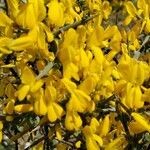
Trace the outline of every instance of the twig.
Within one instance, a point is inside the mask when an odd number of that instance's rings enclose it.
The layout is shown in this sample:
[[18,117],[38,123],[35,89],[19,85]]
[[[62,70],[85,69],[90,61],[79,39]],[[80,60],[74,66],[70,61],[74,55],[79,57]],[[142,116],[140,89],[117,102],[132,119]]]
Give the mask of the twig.
[[6,10],[6,6],[5,3],[0,3],[0,8]]
[[17,134],[11,137],[10,140],[15,141],[16,141],[20,138],[25,134],[28,132],[32,132],[32,130],[33,130],[39,126],[42,126],[48,121],[47,118],[42,118],[40,122],[36,127],[32,127],[28,126],[26,128],[23,132]]
[[66,31],[71,28],[76,28],[78,26],[86,23],[99,15],[100,14],[95,14],[97,15],[93,15],[89,17],[85,18],[84,18],[81,20],[72,24],[67,25],[63,27],[62,27],[56,31],[53,32],[54,36],[56,37],[62,32]]
[[131,114],[131,110],[126,107],[120,100],[116,95],[116,103],[118,103],[128,114],[129,116]]
[[33,140],[33,144],[32,142],[28,147],[25,147],[25,150],[28,150],[34,146],[41,142],[46,138],[48,137],[42,136],[40,138],[34,141]]
[[36,80],[38,80],[45,76],[46,75],[48,75],[48,73],[52,68],[54,65],[54,63],[52,62],[48,62],[48,63],[45,67],[39,74],[36,78]]
[[139,51],[142,49],[145,44],[149,41],[150,37],[150,35],[147,35],[144,40],[142,44],[138,50]]
[[75,146],[72,144],[74,143],[72,143],[68,141],[66,141],[62,139],[63,140],[56,139],[57,141],[65,144],[70,146],[71,147]]

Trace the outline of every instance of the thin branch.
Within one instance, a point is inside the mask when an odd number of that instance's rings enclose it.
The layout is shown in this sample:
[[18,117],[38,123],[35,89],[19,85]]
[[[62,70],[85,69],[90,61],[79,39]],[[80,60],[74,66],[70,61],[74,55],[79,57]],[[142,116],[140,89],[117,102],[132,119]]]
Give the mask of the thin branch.
[[90,16],[91,17],[84,18],[81,20],[72,24],[67,25],[63,27],[62,27],[56,31],[53,32],[54,36],[56,37],[62,32],[66,31],[71,28],[75,28],[80,25],[84,24],[98,16],[100,15],[98,14],[94,15]]
[[47,138],[48,137],[42,136],[40,138],[34,141],[27,147],[25,147],[25,150],[29,150],[30,149],[34,146],[38,144],[43,141],[43,140]]
[[116,95],[116,101],[128,114],[129,116],[131,114],[131,110],[126,107],[120,100]]
[[75,146],[73,145],[74,144],[68,141],[66,141],[62,139],[61,140],[57,139],[55,139],[59,142],[65,144],[71,147]]
[[147,35],[144,40],[142,44],[138,50],[139,51],[144,47],[142,46],[146,46],[144,45],[149,41],[150,37],[150,35]]
[[54,65],[54,63],[52,62],[48,62],[48,63],[45,67],[39,74],[36,78],[36,80],[38,80],[47,75],[48,75],[49,71],[51,70]]
[[24,131],[15,135],[10,138],[10,140],[15,141],[16,141],[20,138],[25,134],[29,132],[32,132],[32,130],[36,130],[34,129],[40,126],[41,127],[42,126],[48,121],[47,118],[45,118],[43,117],[40,122],[36,127],[33,127],[27,126],[25,130],[24,128]]

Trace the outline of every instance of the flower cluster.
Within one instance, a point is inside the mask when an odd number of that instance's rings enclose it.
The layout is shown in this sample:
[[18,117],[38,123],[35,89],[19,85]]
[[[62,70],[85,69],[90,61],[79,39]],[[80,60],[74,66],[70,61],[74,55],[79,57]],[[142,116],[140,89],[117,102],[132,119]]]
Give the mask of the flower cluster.
[[[18,141],[25,133],[29,132],[38,137],[36,127],[44,128],[44,131],[42,139],[34,145],[33,137],[29,137],[27,141],[32,144],[28,147],[43,148],[47,145],[52,148],[63,149],[71,148],[92,150],[107,149],[134,149],[134,147],[146,148],[145,137],[150,131],[150,117],[149,113],[150,105],[150,52],[149,48],[150,34],[150,0],[125,1],[89,0],[6,0],[4,7],[0,9],[0,100],[0,141],[5,141],[7,135],[14,142]],[[30,127],[27,122],[32,118],[39,120]],[[12,129],[8,128],[12,125]]]

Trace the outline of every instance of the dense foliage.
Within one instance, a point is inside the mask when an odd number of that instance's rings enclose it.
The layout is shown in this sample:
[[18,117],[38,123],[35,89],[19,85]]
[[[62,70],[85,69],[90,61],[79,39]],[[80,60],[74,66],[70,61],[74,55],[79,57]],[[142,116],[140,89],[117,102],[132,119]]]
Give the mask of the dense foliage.
[[56,149],[60,150],[75,149],[100,150],[98,149],[111,150],[123,150],[121,149],[142,150],[149,149],[150,141],[150,37],[150,0],[5,0],[1,0],[0,7],[0,143],[0,149]]

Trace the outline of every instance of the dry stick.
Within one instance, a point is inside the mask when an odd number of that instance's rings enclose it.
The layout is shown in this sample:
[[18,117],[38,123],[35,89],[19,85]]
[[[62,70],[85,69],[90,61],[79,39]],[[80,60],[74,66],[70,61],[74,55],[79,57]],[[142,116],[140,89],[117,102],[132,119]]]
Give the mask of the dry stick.
[[36,78],[36,80],[38,80],[42,78],[43,77],[48,74],[48,73],[52,68],[54,65],[54,63],[52,62],[48,62],[48,63],[45,67],[39,74]]
[[74,144],[68,141],[66,141],[62,139],[63,140],[56,139],[58,142],[63,143],[71,147],[75,146],[73,145]]
[[15,141],[16,141],[20,138],[25,134],[30,131],[33,132],[31,131],[36,129],[34,128],[38,128],[40,126],[41,127],[42,126],[48,121],[47,118],[45,118],[43,117],[39,124],[35,127],[31,127],[29,126],[22,132],[15,135],[10,138],[10,140]]
[[143,47],[149,40],[150,39],[150,35],[147,35],[144,40],[138,51],[140,51]]
[[[99,15],[100,14],[96,14],[94,15],[93,15],[89,17],[84,19],[84,18],[80,21],[76,22],[72,24],[67,25],[63,27],[62,27],[56,31],[53,32],[54,37],[56,37],[62,32],[66,31],[71,28],[76,28],[78,26],[86,23]],[[36,80],[39,80],[40,79],[49,73],[49,71],[53,68],[54,64],[53,62],[48,62],[48,63],[42,71],[41,70],[39,74],[36,78]]]
[[27,147],[25,147],[25,150],[27,150],[31,148],[41,142],[46,138],[45,136],[41,136],[40,138],[36,140],[31,144]]
[[28,147],[25,147],[25,150],[29,150],[30,149],[34,146],[38,144],[47,138],[46,136],[41,136],[41,137],[34,141],[33,140],[33,144],[32,142]]

